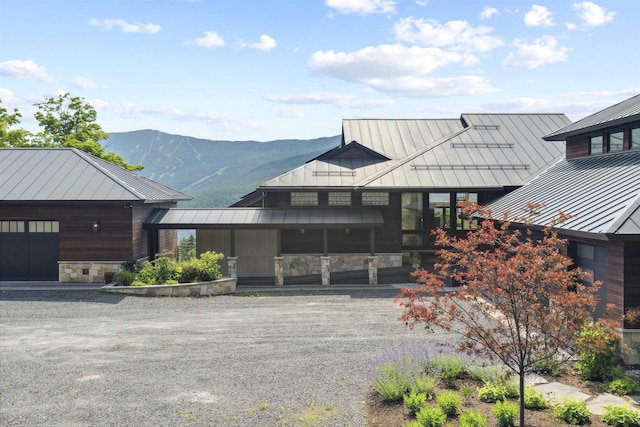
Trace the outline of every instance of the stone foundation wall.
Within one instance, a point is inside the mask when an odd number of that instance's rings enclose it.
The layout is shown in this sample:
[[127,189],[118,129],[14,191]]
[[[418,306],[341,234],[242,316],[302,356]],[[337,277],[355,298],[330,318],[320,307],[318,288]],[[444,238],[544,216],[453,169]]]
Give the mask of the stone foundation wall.
[[[283,264],[283,277],[289,277],[305,275],[314,275],[321,274],[321,254],[310,255],[306,254],[285,254]],[[369,267],[369,260],[370,254],[330,254],[330,272],[352,271],[367,270]],[[402,267],[402,254],[397,254],[375,254],[378,258],[378,268]]]
[[120,269],[123,261],[85,261],[69,262],[59,261],[59,282],[64,283],[105,283],[104,275],[108,272],[117,273]]

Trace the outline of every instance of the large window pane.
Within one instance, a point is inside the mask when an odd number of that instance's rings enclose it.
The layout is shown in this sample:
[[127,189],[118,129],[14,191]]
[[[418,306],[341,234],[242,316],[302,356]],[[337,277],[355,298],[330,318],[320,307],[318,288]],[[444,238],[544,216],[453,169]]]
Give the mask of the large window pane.
[[625,132],[621,131],[620,132],[616,132],[612,133],[609,134],[609,150],[610,152],[621,151],[623,150],[623,141],[624,133]]
[[362,192],[362,206],[385,206],[389,205],[389,192]]
[[291,192],[291,206],[318,206],[318,192]]
[[[477,229],[477,220],[466,217],[462,215],[462,209],[460,206],[456,206],[456,230],[473,230]],[[478,203],[478,193],[456,193],[456,203]]]
[[597,154],[602,154],[603,152],[603,137],[601,136],[597,136],[595,137],[591,137],[590,140],[590,154],[594,155]]
[[640,128],[632,128],[631,131],[631,148],[640,148]]
[[429,193],[429,208],[432,218],[432,226],[436,228],[450,229],[450,193]]
[[423,221],[423,202],[422,193],[402,193],[402,231],[413,230],[421,230]]

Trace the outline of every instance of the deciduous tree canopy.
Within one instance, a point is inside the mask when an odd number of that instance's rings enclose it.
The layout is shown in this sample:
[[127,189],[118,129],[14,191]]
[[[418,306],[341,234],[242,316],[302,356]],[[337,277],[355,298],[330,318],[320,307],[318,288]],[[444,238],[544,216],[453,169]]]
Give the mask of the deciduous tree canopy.
[[[588,275],[578,268],[572,268],[572,260],[564,254],[567,242],[559,237],[552,227],[570,218],[561,211],[555,220],[536,235],[528,229],[513,229],[506,215],[503,222],[495,222],[486,208],[473,206],[465,208],[466,214],[483,218],[477,231],[469,232],[465,238],[450,237],[444,230],[439,229],[434,232],[437,245],[443,248],[438,253],[440,261],[433,272],[423,270],[416,273],[420,288],[416,290],[403,289],[398,296],[405,311],[401,317],[411,327],[419,323],[424,324],[428,331],[438,328],[463,334],[462,350],[498,359],[520,376],[520,425],[524,427],[524,387],[525,373],[538,363],[568,356],[564,351],[570,346],[594,309],[598,300],[595,294],[601,284],[585,285],[583,281]],[[516,218],[519,222],[530,225],[539,205],[529,204],[525,218]],[[460,289],[445,293],[443,277],[451,277],[460,283]]]
[[97,122],[97,112],[90,104],[85,102],[83,98],[73,97],[68,93],[55,97],[48,97],[42,102],[34,104],[38,109],[34,116],[43,130],[34,135],[23,129],[9,130],[10,126],[19,125],[21,114],[16,108],[13,114],[9,114],[5,108],[0,107],[0,147],[32,147],[75,148],[88,153],[129,170],[134,171],[143,169],[142,165],[132,165],[128,163],[118,154],[111,152],[106,152],[100,141],[108,139],[109,135],[105,132]]

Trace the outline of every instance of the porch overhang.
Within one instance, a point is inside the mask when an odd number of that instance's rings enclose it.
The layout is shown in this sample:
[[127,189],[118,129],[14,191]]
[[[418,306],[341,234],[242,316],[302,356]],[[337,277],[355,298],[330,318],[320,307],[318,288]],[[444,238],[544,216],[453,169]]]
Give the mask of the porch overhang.
[[149,229],[289,229],[304,228],[311,229],[344,228],[375,228],[384,226],[383,214],[378,209],[372,208],[241,208],[200,209],[164,208],[166,209],[155,209],[144,222],[144,226]]

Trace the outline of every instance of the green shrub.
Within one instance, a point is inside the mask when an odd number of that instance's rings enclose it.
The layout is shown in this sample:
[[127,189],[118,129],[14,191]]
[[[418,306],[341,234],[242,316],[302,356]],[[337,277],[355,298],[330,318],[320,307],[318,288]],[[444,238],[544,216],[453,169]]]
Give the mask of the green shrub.
[[536,390],[532,386],[525,388],[524,399],[524,404],[526,409],[535,410],[541,410],[545,409],[549,407],[549,401],[545,397],[543,393]]
[[628,427],[638,425],[640,422],[640,417],[637,411],[627,406],[621,405],[609,405],[604,407],[604,411],[602,417],[602,421],[608,425]]
[[510,427],[515,425],[515,422],[519,415],[519,408],[517,404],[511,402],[503,401],[497,401],[496,406],[492,408],[492,412],[496,418],[498,423],[498,427]]
[[533,365],[533,371],[534,373],[550,375],[554,377],[558,377],[562,375],[563,371],[563,365],[564,361],[559,355],[555,355],[547,358],[541,358],[535,361]]
[[459,427],[487,427],[487,417],[478,411],[469,410],[462,413],[459,418]]
[[437,405],[443,412],[446,416],[450,417],[454,417],[459,413],[462,401],[461,396],[457,393],[453,391],[443,391],[436,396]]
[[143,261],[140,265],[139,269],[136,276],[134,283],[137,282],[141,283],[144,285],[154,284],[157,282],[157,278],[155,270],[151,262],[147,261]]
[[553,411],[554,417],[563,421],[568,424],[577,425],[582,425],[590,422],[590,413],[585,403],[582,399],[572,398],[565,398],[557,403]]
[[224,254],[211,251],[203,252],[198,258],[192,258],[179,264],[182,272],[180,279],[183,282],[200,282],[216,280],[221,277],[219,261],[224,258]]
[[504,400],[506,397],[506,392],[503,383],[488,382],[478,389],[478,396],[479,400],[489,403],[493,403]]
[[506,398],[518,398],[520,395],[519,387],[519,383],[517,380],[511,379],[503,382],[502,385],[504,389],[504,393]]
[[426,405],[421,411],[416,414],[416,418],[420,425],[424,427],[439,427],[443,426],[447,418],[446,414],[438,407],[433,407]]
[[378,368],[375,374],[375,379],[373,382],[373,387],[383,400],[388,401],[397,401],[403,398],[404,394],[409,390],[411,383],[410,378],[405,374],[399,371],[395,363],[388,363]]
[[424,407],[427,401],[427,395],[424,393],[418,393],[413,391],[408,395],[403,395],[403,401],[404,405],[408,408],[411,413],[415,415],[418,412]]
[[613,394],[618,396],[634,394],[640,392],[640,385],[635,381],[628,377],[624,376],[613,380],[603,384],[603,389],[605,392]]
[[447,383],[451,384],[464,373],[467,362],[459,355],[455,354],[440,354],[434,358],[434,364],[439,371],[441,376]]
[[112,283],[118,286],[130,286],[135,279],[135,273],[132,271],[123,269],[115,274],[112,279]]
[[405,427],[422,427],[422,424],[418,421],[412,421],[402,426]]
[[167,257],[161,256],[152,261],[151,261],[155,274],[156,283],[160,284],[164,284],[171,280],[176,281],[180,278],[181,270],[180,266],[175,263],[174,261]]
[[480,381],[484,383],[489,383],[491,382],[496,383],[504,381],[507,375],[507,371],[505,367],[501,365],[496,365],[494,366],[470,366],[466,368],[467,374],[473,379]]
[[427,375],[414,374],[411,379],[410,391],[418,393],[423,393],[429,398],[431,398],[439,380],[433,376]]
[[576,344],[576,348],[579,358],[578,365],[582,378],[587,380],[602,381],[610,380],[615,378],[613,367],[617,365],[617,357],[619,345],[619,338],[613,326],[602,320],[585,325],[580,332]]

